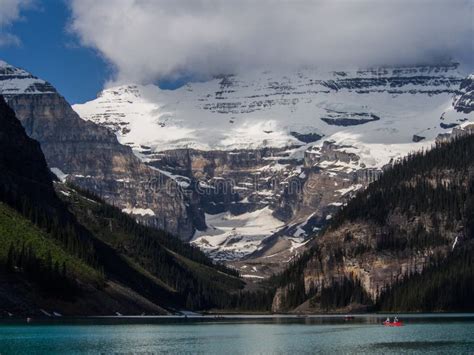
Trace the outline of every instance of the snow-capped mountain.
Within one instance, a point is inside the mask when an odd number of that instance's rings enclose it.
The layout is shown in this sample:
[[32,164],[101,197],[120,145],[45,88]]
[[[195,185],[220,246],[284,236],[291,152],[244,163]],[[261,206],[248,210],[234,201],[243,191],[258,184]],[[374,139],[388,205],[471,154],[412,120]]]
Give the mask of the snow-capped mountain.
[[[262,241],[279,229],[289,237],[303,238],[317,226],[301,230],[312,218],[319,227],[356,190],[375,178],[384,165],[410,152],[431,146],[438,135],[450,131],[453,127],[474,120],[472,100],[468,98],[472,77],[467,78],[457,63],[443,65],[335,71],[327,72],[309,69],[291,73],[256,72],[239,75],[223,75],[206,82],[190,83],[176,90],[162,90],[154,85],[143,86],[133,84],[114,87],[102,91],[95,100],[74,107],[81,117],[107,127],[115,132],[120,142],[130,146],[143,161],[189,180],[197,179],[201,185],[214,188],[218,179],[230,179],[233,189],[227,198],[207,198],[204,204],[207,212],[208,230],[196,233],[194,242],[218,258],[233,259],[263,249]],[[288,185],[296,181],[302,186],[301,192],[289,191]]]
[[21,94],[38,94],[57,93],[56,89],[52,85],[45,81],[32,75],[28,72],[20,68],[15,67],[1,60],[0,61],[0,93],[6,98]]
[[[454,95],[459,92],[459,86],[464,77],[455,64],[445,66],[402,68],[384,68],[375,70],[331,72],[327,73],[309,70],[288,74],[279,74],[271,72],[251,73],[241,76],[225,75],[203,83],[192,83],[175,90],[161,90],[156,86],[125,85],[108,89],[101,92],[96,100],[74,107],[80,116],[113,129],[122,143],[131,145],[138,154],[146,154],[179,148],[193,148],[203,150],[259,149],[265,147],[285,147],[298,145],[314,136],[323,136],[341,143],[347,140],[351,142],[370,145],[379,143],[400,145],[413,143],[413,134],[431,140],[444,130],[440,123],[447,125],[458,123],[465,116],[449,117],[449,122],[439,122],[441,114],[452,106]],[[383,156],[389,158],[406,152],[406,145],[384,150]],[[371,165],[384,164],[387,159],[370,159],[366,162]]]

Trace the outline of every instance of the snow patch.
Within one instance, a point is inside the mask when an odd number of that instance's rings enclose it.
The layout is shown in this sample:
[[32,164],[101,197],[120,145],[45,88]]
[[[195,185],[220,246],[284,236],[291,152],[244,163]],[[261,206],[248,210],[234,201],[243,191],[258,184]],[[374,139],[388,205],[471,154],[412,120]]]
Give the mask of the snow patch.
[[452,246],[452,249],[453,251],[458,242],[458,236],[456,236]]
[[138,208],[134,207],[132,208],[128,208],[122,209],[122,212],[133,215],[148,216],[155,216],[155,215],[154,211],[148,208],[149,209]]
[[262,241],[274,233],[280,228],[284,226],[284,223],[272,216],[272,211],[268,206],[259,210],[238,215],[233,215],[229,212],[212,215],[206,214],[206,222],[208,226],[207,230],[196,232],[191,243],[198,246],[203,250],[217,259],[224,259],[229,260],[236,259],[249,254],[257,250],[260,246]]
[[62,182],[65,182],[68,175],[63,172],[58,168],[57,168],[54,167],[49,170]]
[[336,190],[336,192],[338,192],[342,197],[342,195],[346,195],[347,193],[356,191],[362,188],[362,184],[357,184],[350,186],[351,187]]

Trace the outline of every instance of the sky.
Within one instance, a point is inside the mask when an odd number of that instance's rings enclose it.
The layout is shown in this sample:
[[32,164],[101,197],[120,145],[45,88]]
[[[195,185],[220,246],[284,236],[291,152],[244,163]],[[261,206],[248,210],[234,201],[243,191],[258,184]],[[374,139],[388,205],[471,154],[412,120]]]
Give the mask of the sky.
[[[0,0],[0,11],[5,15],[6,3],[15,3],[20,5],[20,15],[9,23],[7,18],[0,16],[0,44],[2,43],[2,38],[10,38],[12,42],[0,45],[0,58],[10,64],[27,70],[35,75],[52,83],[62,95],[66,97],[70,103],[83,102],[95,98],[97,93],[101,90],[111,73],[110,65],[92,48],[81,46],[73,33],[68,30],[68,22],[71,14],[67,5],[61,0],[47,0],[39,2]],[[12,9],[9,13],[15,13]]]
[[437,62],[455,59],[472,69],[474,48],[474,0],[212,0],[0,0],[0,58],[51,82],[71,103],[83,102],[94,98],[103,87],[121,83],[160,83],[162,87],[173,88],[189,80],[203,80],[213,75],[258,69],[291,70],[311,66],[335,69],[384,65],[408,65]]

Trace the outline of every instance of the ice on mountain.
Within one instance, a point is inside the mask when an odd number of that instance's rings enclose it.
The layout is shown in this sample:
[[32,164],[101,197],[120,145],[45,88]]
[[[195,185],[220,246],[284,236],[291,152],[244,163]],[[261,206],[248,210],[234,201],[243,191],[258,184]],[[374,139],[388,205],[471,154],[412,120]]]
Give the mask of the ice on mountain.
[[[431,146],[436,136],[446,130],[440,124],[459,124],[465,119],[473,121],[473,113],[466,114],[453,110],[453,98],[459,94],[457,87],[465,78],[456,64],[449,65],[357,70],[330,72],[308,69],[294,73],[252,72],[240,75],[224,75],[206,82],[190,83],[176,90],[162,90],[156,86],[126,85],[104,90],[96,100],[73,106],[82,118],[94,121],[114,130],[122,143],[129,143],[140,158],[147,160],[154,153],[177,148],[192,148],[204,150],[223,150],[291,147],[300,158],[307,147],[321,145],[324,141],[333,140],[337,145],[354,147],[360,154],[360,163],[367,167],[381,168],[390,161],[413,151]],[[426,138],[413,142],[414,135]]]

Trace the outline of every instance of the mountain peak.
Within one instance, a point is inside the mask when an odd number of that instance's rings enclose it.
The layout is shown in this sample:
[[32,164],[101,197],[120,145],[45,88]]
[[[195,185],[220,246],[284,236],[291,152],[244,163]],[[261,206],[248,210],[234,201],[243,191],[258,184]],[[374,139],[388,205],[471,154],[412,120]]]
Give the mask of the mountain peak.
[[0,92],[7,100],[11,97],[21,94],[34,94],[55,93],[57,92],[52,85],[44,80],[40,79],[23,69],[13,66],[2,60],[0,60]]
[[132,99],[139,98],[142,96],[140,91],[140,87],[135,84],[124,84],[116,86],[109,87],[104,89],[98,93],[97,98],[106,97],[120,97],[121,99],[125,99],[129,98]]

